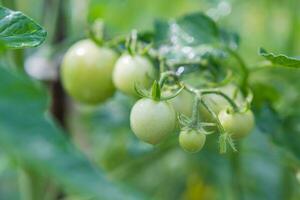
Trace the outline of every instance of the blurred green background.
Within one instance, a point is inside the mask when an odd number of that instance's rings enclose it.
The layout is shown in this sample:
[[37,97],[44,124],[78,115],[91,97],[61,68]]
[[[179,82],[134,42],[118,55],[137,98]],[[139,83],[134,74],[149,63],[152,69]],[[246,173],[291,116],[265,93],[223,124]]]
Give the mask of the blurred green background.
[[[299,70],[276,68],[254,72],[250,79],[255,95],[254,107],[257,125],[253,134],[239,144],[239,155],[229,153],[223,156],[218,153],[217,139],[210,136],[204,150],[196,154],[187,154],[178,147],[176,137],[155,148],[136,139],[129,127],[129,113],[134,100],[119,93],[110,101],[96,108],[87,107],[69,102],[68,115],[66,115],[69,138],[89,159],[94,167],[101,169],[101,173],[114,183],[123,185],[129,191],[142,194],[140,199],[171,200],[175,199],[198,200],[220,199],[225,200],[237,199],[258,200],[300,200],[300,129]],[[293,56],[300,56],[300,0],[253,0],[249,1],[227,0],[82,0],[14,0],[2,1],[2,4],[25,13],[44,26],[48,32],[47,39],[43,46],[25,51],[25,61],[34,55],[42,55],[51,63],[62,55],[67,47],[75,41],[85,36],[88,22],[98,18],[104,19],[110,36],[128,34],[132,28],[140,30],[152,30],[155,19],[169,19],[191,12],[202,11],[212,17],[220,25],[238,33],[241,39],[241,46],[239,50],[249,66],[255,66],[256,62],[262,60],[257,54],[259,46]],[[3,151],[0,155],[0,200],[21,199],[20,191],[24,191],[22,173],[14,160]],[[70,183],[61,184],[44,170],[44,174],[50,183],[46,185],[45,193],[63,193],[62,197],[53,197],[49,195],[48,199],[90,199],[64,188]],[[58,8],[63,9],[64,17],[64,25],[63,40],[58,40],[56,27],[62,20]],[[80,179],[77,185],[89,183],[89,187],[99,188],[88,180]],[[39,183],[35,184],[30,183],[37,191]],[[68,176],[62,172],[60,176]]]

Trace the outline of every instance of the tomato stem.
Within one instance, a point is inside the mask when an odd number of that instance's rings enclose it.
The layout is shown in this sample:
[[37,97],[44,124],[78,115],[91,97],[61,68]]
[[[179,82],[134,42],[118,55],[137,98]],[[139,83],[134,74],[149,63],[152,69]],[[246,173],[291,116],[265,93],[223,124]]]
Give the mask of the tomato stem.
[[218,128],[222,135],[223,132],[224,134],[225,132],[225,131],[219,120],[219,119],[215,112],[211,109],[203,98],[202,97],[200,101],[202,104],[211,115],[214,119],[216,122]]
[[239,64],[242,74],[242,77],[240,85],[242,90],[243,94],[246,94],[246,90],[248,83],[249,74],[249,70],[245,62],[242,58],[239,53],[229,48],[224,49],[233,56]]
[[196,127],[199,121],[199,109],[200,99],[198,95],[195,95],[193,108],[192,115],[192,126]]
[[231,106],[233,108],[234,112],[239,112],[239,108],[233,100],[227,95],[219,90],[212,90],[208,89],[206,90],[201,90],[201,93],[202,95],[215,94],[222,96]]

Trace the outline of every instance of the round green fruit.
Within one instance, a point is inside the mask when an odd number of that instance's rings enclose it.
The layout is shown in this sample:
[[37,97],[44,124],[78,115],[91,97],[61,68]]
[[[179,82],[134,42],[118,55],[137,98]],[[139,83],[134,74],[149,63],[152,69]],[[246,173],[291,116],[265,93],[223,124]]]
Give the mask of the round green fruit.
[[205,143],[206,139],[206,135],[202,132],[196,130],[190,129],[186,129],[188,130],[183,130],[180,132],[179,139],[179,143],[182,148],[186,151],[191,153],[195,153],[201,150],[203,147]]
[[125,93],[126,94],[133,95],[133,96],[137,95],[134,88],[135,84],[137,84],[143,88],[148,88],[152,85],[150,84],[154,81],[150,78],[155,76],[154,75],[154,68],[150,61],[145,57],[139,55],[135,55],[133,56],[128,54],[124,54],[117,60],[113,73],[113,82],[117,89]]
[[66,53],[63,59],[61,70],[61,77],[63,86],[68,94],[74,99],[79,102],[86,104],[96,104],[104,101],[108,98],[112,96],[115,90],[114,86],[112,82],[112,73],[115,62],[117,59],[117,54],[112,50],[108,48],[100,47],[90,40],[86,39],[87,40],[82,40],[74,44]]
[[131,128],[137,137],[141,140],[148,143],[153,144],[157,144],[167,137],[167,136],[173,132],[176,124],[176,114],[172,106],[168,102],[164,101],[156,101],[146,98],[144,98],[137,101],[133,107],[131,111],[130,118],[130,122]]
[[253,128],[255,123],[254,116],[251,110],[241,113],[231,113],[229,112],[225,109],[220,112],[218,116],[219,119],[221,124],[227,133],[229,133],[233,139],[239,139],[245,137],[250,134]]

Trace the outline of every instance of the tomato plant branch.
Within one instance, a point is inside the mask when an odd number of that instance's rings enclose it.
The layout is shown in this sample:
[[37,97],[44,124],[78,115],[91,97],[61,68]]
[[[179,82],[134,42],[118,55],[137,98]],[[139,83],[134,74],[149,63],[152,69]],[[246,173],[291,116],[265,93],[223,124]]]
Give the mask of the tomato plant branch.
[[201,93],[203,96],[209,94],[216,94],[221,96],[230,104],[234,111],[235,112],[239,112],[239,109],[235,102],[227,95],[219,90],[215,90],[205,89],[206,90],[201,90]]
[[194,99],[194,102],[192,114],[192,125],[193,127],[197,127],[199,120],[199,111],[200,99],[198,95],[196,95]]
[[[234,175],[232,175],[232,183],[235,193],[235,199],[243,199],[243,194],[241,184],[241,177],[242,175],[240,163],[240,154],[233,152],[231,155],[230,163],[232,167],[234,170]],[[236,143],[237,148],[240,149],[241,147],[240,143]]]
[[208,105],[206,101],[205,101],[202,97],[201,100],[200,100],[202,104],[208,112],[209,112],[216,122],[218,128],[221,134],[225,133],[225,131],[219,120],[218,116],[216,114]]
[[218,117],[215,112],[211,109],[203,98],[203,96],[210,94],[214,94],[222,96],[230,104],[234,111],[235,112],[239,112],[239,108],[236,104],[229,96],[222,92],[216,89],[197,89],[184,83],[184,82],[180,81],[178,76],[175,72],[171,71],[167,71],[167,72],[162,73],[160,81],[163,84],[165,80],[171,76],[174,77],[177,84],[183,86],[186,90],[194,95],[195,95],[195,105],[193,106],[192,119],[192,126],[196,126],[194,125],[198,123],[198,109],[199,101],[202,103],[205,108],[210,114],[213,117],[220,132],[220,151],[221,153],[225,153],[227,144],[228,143],[233,150],[236,151],[236,149],[230,135],[225,131]]
[[166,71],[160,74],[159,85],[162,87],[167,79],[169,78],[173,78],[174,79],[176,83],[180,84],[179,78],[177,74],[173,71]]
[[166,80],[170,77],[173,77],[178,85],[183,86],[189,92],[195,95],[203,96],[209,94],[214,94],[222,96],[231,106],[233,108],[234,112],[238,112],[239,111],[239,107],[236,104],[229,96],[217,89],[197,89],[184,83],[184,82],[179,80],[179,77],[175,72],[171,71],[167,71],[163,73],[162,72],[159,82],[162,88],[162,86]]
[[226,51],[232,55],[236,60],[239,64],[240,68],[242,72],[241,87],[241,88],[244,94],[246,92],[246,88],[248,83],[249,71],[249,69],[248,69],[246,64],[242,58],[239,54],[239,53],[229,48],[226,48]]

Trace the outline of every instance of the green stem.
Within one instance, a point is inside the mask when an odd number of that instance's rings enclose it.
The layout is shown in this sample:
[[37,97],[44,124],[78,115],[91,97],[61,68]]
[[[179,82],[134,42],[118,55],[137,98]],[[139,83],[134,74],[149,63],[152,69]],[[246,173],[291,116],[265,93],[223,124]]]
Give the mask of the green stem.
[[218,117],[215,112],[211,109],[203,98],[200,99],[202,100],[200,100],[202,104],[211,115],[217,123],[217,126],[219,130],[221,133],[225,133],[225,131],[222,125],[221,124],[221,123]]
[[43,191],[44,187],[44,183],[42,179],[37,176],[32,171],[27,168],[23,166],[19,169],[19,180],[20,198],[22,200],[38,200],[43,199],[44,192]]
[[[243,195],[241,184],[241,176],[242,176],[240,164],[240,153],[233,152],[232,154],[231,152],[231,169],[232,173],[234,173],[232,177],[235,177],[233,178],[232,179],[232,183],[234,195],[236,200],[241,200],[243,199]],[[237,148],[240,149],[240,143],[237,142],[236,145]]]
[[161,72],[160,77],[159,82],[158,82],[161,87],[162,87],[167,79],[171,77],[175,79],[176,83],[180,84],[179,83],[179,78],[176,74],[175,72],[171,71],[166,71],[162,73]]
[[291,0],[290,4],[289,14],[290,12],[290,28],[288,40],[286,43],[287,45],[287,53],[291,55],[295,54],[296,52],[298,42],[297,41],[299,37],[299,31],[298,33],[299,25],[299,7],[300,5],[299,0]]
[[196,127],[199,121],[199,109],[200,99],[198,95],[195,95],[193,108],[192,115],[192,126],[195,126]]
[[54,41],[56,36],[55,35],[56,24],[59,17],[58,15],[59,11],[59,0],[44,0],[43,9],[40,16],[41,20],[47,31],[47,35],[48,41],[47,39],[46,43],[50,43]]
[[160,70],[160,74],[164,73],[165,69],[165,63],[163,59],[160,59],[159,70]]
[[106,41],[105,40],[104,45],[110,47],[114,48],[121,44],[125,44],[126,42],[126,36],[122,36],[114,38],[112,40]]
[[231,106],[233,108],[234,112],[239,112],[239,109],[235,102],[227,95],[224,93],[218,90],[201,90],[201,95],[214,94],[216,94],[222,96],[224,99],[228,101],[228,102]]
[[131,48],[132,48],[134,54],[138,53],[137,52],[137,38],[138,40],[137,36],[138,32],[137,34],[137,30],[133,30],[131,34],[132,42]]
[[227,52],[231,54],[236,60],[239,64],[240,68],[242,72],[242,77],[241,81],[240,85],[241,84],[242,91],[245,95],[247,86],[248,83],[249,71],[246,64],[242,58],[239,54],[239,53],[229,48],[226,48]]

